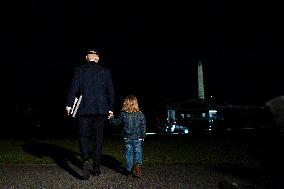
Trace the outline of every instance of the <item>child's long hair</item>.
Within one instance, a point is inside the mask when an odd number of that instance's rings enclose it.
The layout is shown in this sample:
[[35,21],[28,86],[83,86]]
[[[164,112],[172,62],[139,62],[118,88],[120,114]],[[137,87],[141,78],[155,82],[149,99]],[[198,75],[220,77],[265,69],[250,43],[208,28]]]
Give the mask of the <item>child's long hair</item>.
[[124,100],[123,102],[122,111],[124,111],[128,113],[132,113],[140,111],[139,108],[138,102],[136,97],[133,95],[128,95]]

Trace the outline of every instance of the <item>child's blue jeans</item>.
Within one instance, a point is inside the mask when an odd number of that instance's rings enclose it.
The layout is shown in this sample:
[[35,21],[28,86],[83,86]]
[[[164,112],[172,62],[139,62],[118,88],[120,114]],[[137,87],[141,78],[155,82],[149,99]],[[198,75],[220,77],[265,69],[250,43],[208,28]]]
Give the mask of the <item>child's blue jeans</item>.
[[134,160],[136,165],[137,164],[142,165],[142,150],[141,141],[137,139],[132,139],[130,140],[126,139],[125,142],[125,153],[126,165],[127,171],[131,171],[133,166],[133,162]]

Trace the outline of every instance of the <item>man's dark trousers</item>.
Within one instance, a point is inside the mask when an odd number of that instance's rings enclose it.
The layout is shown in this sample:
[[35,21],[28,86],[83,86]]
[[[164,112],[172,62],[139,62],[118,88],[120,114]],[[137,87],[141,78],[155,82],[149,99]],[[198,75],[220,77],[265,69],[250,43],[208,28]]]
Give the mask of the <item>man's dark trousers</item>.
[[94,170],[100,170],[101,161],[101,157],[103,138],[103,133],[104,123],[106,119],[106,115],[81,115],[79,118],[79,127],[78,131],[79,137],[79,142],[82,160],[85,161],[89,160],[89,142],[91,137],[93,144],[93,159],[95,164],[94,165]]

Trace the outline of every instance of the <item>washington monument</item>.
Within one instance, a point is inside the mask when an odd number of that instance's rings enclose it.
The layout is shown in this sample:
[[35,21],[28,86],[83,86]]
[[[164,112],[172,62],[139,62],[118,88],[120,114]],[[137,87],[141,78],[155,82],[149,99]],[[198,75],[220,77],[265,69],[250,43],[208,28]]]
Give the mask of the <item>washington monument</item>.
[[201,99],[205,99],[204,90],[203,75],[203,70],[201,61],[199,61],[198,64],[198,98]]

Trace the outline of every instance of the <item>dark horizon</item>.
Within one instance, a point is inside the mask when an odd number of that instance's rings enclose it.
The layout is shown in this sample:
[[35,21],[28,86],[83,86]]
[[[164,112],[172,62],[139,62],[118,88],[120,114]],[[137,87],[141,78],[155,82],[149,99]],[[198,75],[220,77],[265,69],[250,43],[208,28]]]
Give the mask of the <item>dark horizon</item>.
[[[101,64],[110,68],[112,72],[116,93],[117,103],[121,103],[122,98],[129,94],[133,94],[143,99],[144,103],[153,103],[156,101],[170,98],[175,99],[194,99],[198,97],[197,84],[197,59],[189,63],[185,62],[179,63],[164,64],[164,62],[153,65],[146,66],[140,65],[138,72],[132,72],[132,69],[137,69],[138,64],[132,67],[130,63],[110,64]],[[203,62],[205,93],[206,100],[212,95],[219,103],[224,103],[244,105],[263,105],[267,101],[283,94],[283,90],[280,83],[284,79],[281,73],[282,69],[282,65],[274,64],[269,66],[264,64],[256,65],[247,64],[239,65],[219,65],[217,64],[211,65],[207,62]],[[61,69],[58,65],[42,64],[36,66],[32,64],[30,70],[26,65],[17,73],[19,77],[16,82],[18,103],[22,104],[24,99],[29,100],[33,103],[37,104],[48,103],[52,101],[64,104],[67,92],[73,73],[73,68],[79,64],[74,63],[69,65],[67,61]]]

